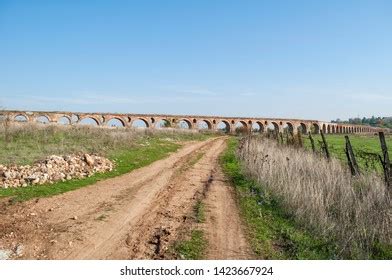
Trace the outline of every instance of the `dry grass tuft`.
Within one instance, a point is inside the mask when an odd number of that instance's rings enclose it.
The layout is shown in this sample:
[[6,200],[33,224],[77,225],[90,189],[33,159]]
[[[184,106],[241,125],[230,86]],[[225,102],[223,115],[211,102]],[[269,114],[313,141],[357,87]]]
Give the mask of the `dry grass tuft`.
[[356,177],[352,177],[348,170],[337,159],[327,160],[304,150],[280,145],[273,141],[260,137],[247,137],[242,140],[239,147],[238,156],[243,163],[244,170],[266,188],[267,192],[276,197],[288,214],[292,215],[298,222],[337,243],[339,253],[338,258],[355,258],[364,259],[371,258],[380,246],[391,246],[391,237],[392,215],[391,200],[383,180],[378,174],[372,173]]

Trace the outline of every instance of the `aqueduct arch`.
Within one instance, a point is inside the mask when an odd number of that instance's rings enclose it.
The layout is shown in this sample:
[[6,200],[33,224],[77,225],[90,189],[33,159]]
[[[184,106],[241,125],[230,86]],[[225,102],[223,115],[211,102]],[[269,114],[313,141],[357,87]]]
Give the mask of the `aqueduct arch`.
[[261,118],[225,117],[213,116],[174,115],[152,114],[124,114],[102,113],[84,113],[62,112],[15,111],[8,111],[2,110],[0,113],[3,117],[13,122],[26,123],[33,123],[37,121],[37,118],[46,117],[45,123],[75,125],[85,123],[87,118],[91,121],[86,124],[93,124],[106,127],[116,120],[117,123],[124,127],[132,127],[135,122],[142,122],[142,126],[150,129],[155,128],[161,120],[166,120],[170,123],[170,127],[175,128],[179,126],[183,128],[198,129],[200,123],[204,123],[204,129],[210,130],[230,132],[235,132],[235,127],[240,123],[249,133],[254,129],[264,132],[271,130],[276,132],[289,131],[295,133],[299,132],[306,133],[310,131],[317,135],[321,130],[325,133],[376,133],[385,129],[373,127],[357,125],[349,125],[332,123],[313,120],[287,119]]
[[135,128],[142,128],[144,124],[145,129],[146,128],[150,128],[150,125],[147,119],[146,118],[142,118],[138,117],[139,118],[131,118],[131,126]]

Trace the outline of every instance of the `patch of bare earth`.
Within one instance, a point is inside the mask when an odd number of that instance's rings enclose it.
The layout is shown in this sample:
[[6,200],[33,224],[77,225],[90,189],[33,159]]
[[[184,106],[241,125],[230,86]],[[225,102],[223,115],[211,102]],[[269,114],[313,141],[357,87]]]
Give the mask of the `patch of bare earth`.
[[207,259],[254,259],[255,257],[247,241],[241,219],[239,214],[234,189],[227,180],[219,165],[215,170],[213,179],[205,198],[204,202],[205,204],[206,220],[203,228],[209,244],[206,255]]
[[[14,258],[29,259],[148,259],[169,258],[168,249],[179,237],[184,228],[191,226],[193,207],[205,192],[207,206],[207,218],[204,229],[209,242],[208,258],[250,258],[249,250],[243,233],[232,190],[225,182],[218,163],[218,157],[225,147],[225,138],[217,138],[201,142],[188,144],[167,158],[156,162],[148,166],[118,177],[102,181],[90,186],[53,197],[38,199],[12,205],[5,199],[0,204],[0,249],[15,251]],[[206,187],[211,175],[213,179],[206,193]]]

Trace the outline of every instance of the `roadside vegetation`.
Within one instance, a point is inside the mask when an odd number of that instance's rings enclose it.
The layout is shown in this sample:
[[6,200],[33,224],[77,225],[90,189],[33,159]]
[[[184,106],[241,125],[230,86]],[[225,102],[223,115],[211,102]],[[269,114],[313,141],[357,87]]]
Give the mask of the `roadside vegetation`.
[[355,178],[351,177],[349,171],[337,160],[328,161],[307,151],[279,145],[274,141],[258,137],[248,137],[239,144],[237,139],[231,139],[227,151],[222,157],[222,164],[226,173],[232,181],[238,196],[241,213],[247,226],[251,244],[256,254],[268,259],[392,259],[391,234],[391,202],[382,178],[377,174],[368,174]]
[[47,156],[55,154],[60,155],[75,153],[93,153],[110,158],[115,158],[122,153],[137,146],[147,146],[152,144],[149,141],[180,143],[184,141],[197,140],[203,140],[208,138],[208,134],[183,131],[179,130],[168,130],[162,129],[148,130],[133,128],[102,128],[90,126],[83,126],[35,125],[14,125],[6,129],[0,124],[0,158],[0,164],[30,164]]
[[204,236],[204,234],[202,230],[195,229],[190,232],[190,237],[184,240],[178,242],[175,245],[174,249],[176,253],[176,255],[179,255],[180,259],[193,260],[200,260],[204,258],[204,253],[207,245],[207,241]]
[[[189,231],[184,231],[184,236],[180,240],[176,241],[172,248],[174,255],[177,259],[198,260],[204,259],[205,252],[207,248],[208,242],[205,237],[203,230],[197,228],[197,226]],[[197,224],[202,224],[205,220],[205,206],[201,198],[196,203],[193,209],[193,215],[192,219]]]
[[[382,155],[381,150],[379,138],[377,135],[349,135],[352,146],[358,163],[361,170],[372,171],[377,170],[375,171],[382,172],[382,166],[379,159],[377,155]],[[329,134],[325,135],[331,155],[339,159],[345,164],[347,164],[347,158],[345,152],[345,140],[344,135],[334,135]],[[321,151],[322,144],[320,135],[313,135],[317,151]],[[308,136],[305,135],[303,136],[305,147],[310,150],[311,148],[311,144]],[[386,138],[387,144],[390,150],[392,149],[392,136],[387,134]]]
[[152,131],[139,129],[119,129],[97,128],[89,126],[74,126],[68,127],[36,125],[36,126],[19,125],[7,128],[7,133],[4,133],[4,127],[0,128],[0,160],[0,164],[6,165],[11,164],[29,164],[53,154],[60,155],[75,153],[94,153],[108,158],[115,163],[115,167],[111,172],[96,174],[88,178],[66,181],[48,185],[38,185],[21,188],[0,189],[0,197],[12,197],[12,201],[25,200],[37,197],[51,196],[92,184],[100,180],[121,175],[133,170],[147,165],[166,156],[170,153],[175,152],[186,141],[195,141],[204,140],[211,136],[210,134],[183,132],[176,130],[165,131],[164,129]]

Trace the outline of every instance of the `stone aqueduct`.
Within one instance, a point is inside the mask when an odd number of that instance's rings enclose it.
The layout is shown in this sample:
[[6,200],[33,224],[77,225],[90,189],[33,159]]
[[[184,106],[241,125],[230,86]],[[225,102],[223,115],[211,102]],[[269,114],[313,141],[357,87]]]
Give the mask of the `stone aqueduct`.
[[[315,120],[285,119],[273,118],[258,118],[236,117],[204,116],[182,115],[146,114],[127,114],[105,113],[84,113],[62,112],[24,111],[0,111],[0,118],[12,121],[31,123],[36,122],[56,124],[66,124],[73,125],[80,124],[87,119],[99,126],[111,126],[111,123],[114,119],[124,127],[132,127],[135,121],[142,121],[147,128],[159,128],[159,124],[163,121],[171,127],[179,127],[180,122],[184,126],[190,129],[201,129],[218,130],[224,128],[226,132],[234,132],[237,126],[242,126],[250,131],[257,126],[260,132],[267,131],[267,128],[281,132],[286,129],[294,133],[300,132],[305,133],[312,130],[316,134],[322,131],[326,134],[333,133],[339,134],[370,133],[375,133],[383,129],[366,126],[326,122]],[[201,122],[204,126],[201,127]]]

